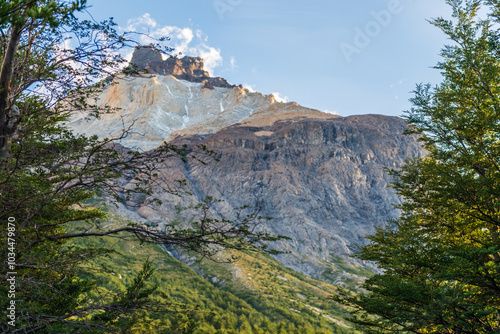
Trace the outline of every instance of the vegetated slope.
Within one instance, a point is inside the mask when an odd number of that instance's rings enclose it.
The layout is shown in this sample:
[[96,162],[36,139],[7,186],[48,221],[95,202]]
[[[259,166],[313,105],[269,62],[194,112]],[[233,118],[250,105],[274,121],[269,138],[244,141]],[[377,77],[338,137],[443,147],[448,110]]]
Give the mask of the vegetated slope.
[[[109,259],[102,259],[92,264],[96,268],[105,267],[107,272],[100,271],[96,276],[105,290],[118,292],[130,284],[146,259],[152,260],[157,269],[149,284],[159,286],[156,298],[172,303],[182,311],[157,315],[147,314],[134,328],[134,333],[184,333],[183,328],[188,324],[194,324],[198,334],[233,333],[287,333],[291,334],[316,333],[355,333],[342,319],[347,312],[327,297],[336,292],[334,286],[302,275],[284,267],[266,255],[255,253],[234,253],[242,258],[236,264],[220,264],[203,260],[204,276],[210,279],[205,280],[189,267],[173,257],[166,251],[158,246],[133,242],[119,241],[109,238],[93,238],[86,241],[78,241],[115,249],[121,255],[114,255]],[[108,224],[124,225],[123,218],[112,214]]]

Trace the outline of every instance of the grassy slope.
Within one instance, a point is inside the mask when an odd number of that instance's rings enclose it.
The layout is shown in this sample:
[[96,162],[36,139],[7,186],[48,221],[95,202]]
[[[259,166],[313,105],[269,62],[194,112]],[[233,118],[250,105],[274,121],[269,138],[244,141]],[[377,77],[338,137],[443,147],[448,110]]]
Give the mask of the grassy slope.
[[[151,282],[158,285],[161,292],[165,294],[164,300],[185,304],[188,309],[198,308],[196,312],[170,313],[157,317],[145,318],[142,325],[137,327],[135,333],[160,333],[161,324],[169,328],[163,333],[184,333],[183,328],[188,322],[197,323],[195,333],[301,333],[353,333],[354,331],[345,325],[343,319],[347,312],[327,297],[337,290],[334,286],[311,278],[284,267],[267,255],[255,253],[234,253],[240,258],[235,264],[220,264],[205,260],[193,266],[207,279],[204,279],[191,268],[174,258],[159,246],[146,244],[140,245],[136,242],[127,242],[109,238],[95,238],[89,242],[114,249],[121,254],[95,261],[102,266],[109,272],[97,274],[101,286],[110,291],[124,290],[126,286],[130,284],[145,260],[149,258],[157,268]],[[120,224],[120,217],[111,215],[111,224]]]

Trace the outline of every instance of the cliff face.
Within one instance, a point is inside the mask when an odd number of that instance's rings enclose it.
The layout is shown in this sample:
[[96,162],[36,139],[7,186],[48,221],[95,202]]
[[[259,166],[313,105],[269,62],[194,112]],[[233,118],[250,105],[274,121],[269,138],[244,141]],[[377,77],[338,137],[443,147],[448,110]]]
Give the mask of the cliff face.
[[130,62],[136,65],[139,70],[145,70],[149,73],[164,75],[171,75],[179,79],[194,82],[201,82],[205,88],[223,87],[228,88],[234,87],[234,85],[229,84],[225,79],[218,77],[210,77],[209,73],[204,70],[204,61],[199,57],[190,57],[186,56],[182,58],[170,57],[164,60],[159,52],[148,46],[137,47]]
[[171,136],[186,134],[209,134],[236,123],[257,111],[267,108],[276,102],[273,96],[250,92],[242,87],[233,87],[229,88],[219,87],[212,89],[206,88],[203,83],[192,82],[178,79],[171,75],[167,76],[152,74],[128,78],[118,75],[114,81],[96,100],[98,106],[112,108],[113,112],[101,114],[99,119],[89,117],[89,113],[75,113],[69,121],[70,126],[77,132],[88,135],[97,135],[101,137],[118,137],[126,129],[132,126],[133,130],[121,143],[125,146],[146,150],[154,149]]
[[[161,166],[164,175],[183,176],[188,182],[189,190],[199,198],[209,195],[225,201],[216,207],[220,215],[233,218],[231,208],[247,205],[258,205],[261,209],[260,215],[274,217],[263,229],[281,235],[289,236],[291,240],[279,242],[275,247],[290,253],[277,256],[280,262],[300,272],[337,284],[355,279],[364,266],[374,268],[368,263],[360,263],[349,257],[358,245],[365,244],[364,234],[374,232],[375,227],[386,224],[388,219],[398,217],[398,211],[392,206],[400,201],[388,184],[392,181],[384,168],[399,168],[406,159],[422,156],[424,152],[414,138],[402,134],[406,127],[405,122],[399,118],[376,115],[319,118],[314,114],[292,105],[289,113],[297,109],[301,111],[301,117],[292,117],[272,122],[264,111],[253,115],[252,122],[231,126],[201,140],[199,136],[177,138],[177,143],[204,144],[216,153],[219,160],[206,159],[206,166],[192,161],[186,166],[179,165]],[[174,203],[182,205],[189,203],[193,198],[177,199],[173,196],[158,194],[164,198],[164,205],[157,209],[143,207],[137,211],[143,218],[160,223],[166,218],[173,218]]]

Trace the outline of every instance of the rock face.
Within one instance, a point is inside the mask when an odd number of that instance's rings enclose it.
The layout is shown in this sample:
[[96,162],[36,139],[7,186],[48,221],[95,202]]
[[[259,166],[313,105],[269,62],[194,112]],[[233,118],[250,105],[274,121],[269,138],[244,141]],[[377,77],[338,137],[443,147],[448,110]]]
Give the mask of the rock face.
[[[389,186],[391,179],[384,168],[399,168],[407,159],[423,155],[423,150],[413,137],[402,135],[406,128],[405,122],[399,118],[376,115],[371,115],[317,119],[306,117],[286,119],[272,123],[260,122],[260,127],[249,124],[232,126],[206,138],[202,142],[219,154],[220,162],[209,162],[206,168],[193,164],[184,172],[199,194],[214,196],[225,200],[226,206],[221,206],[220,211],[225,215],[230,215],[230,207],[258,204],[262,208],[261,215],[273,217],[266,228],[277,234],[288,236],[293,240],[280,242],[279,249],[291,253],[278,256],[281,263],[300,272],[336,283],[345,282],[349,275],[343,272],[342,264],[355,267],[368,264],[358,263],[349,257],[358,245],[366,244],[365,234],[374,232],[375,227],[385,225],[390,218],[396,218],[399,213],[392,205],[401,201]],[[253,125],[258,124],[260,116],[256,114]]]
[[116,76],[114,81],[95,101],[100,108],[106,106],[112,108],[113,112],[101,114],[99,119],[89,117],[89,113],[74,113],[69,122],[70,126],[78,133],[89,135],[97,135],[101,137],[118,137],[124,130],[132,126],[134,130],[121,142],[124,146],[146,150],[154,149],[171,136],[176,136],[184,134],[209,134],[236,123],[256,112],[277,103],[272,95],[265,95],[258,93],[253,93],[239,86],[230,88],[218,87],[211,89],[205,87],[204,83],[192,82],[178,79],[171,75],[148,75],[130,77],[126,78],[121,75]]
[[159,62],[163,61],[162,59],[161,52],[157,51],[151,47],[137,47],[134,51],[130,63],[135,64],[139,70],[143,70],[147,67],[150,62]]
[[[408,159],[426,154],[414,137],[402,135],[406,128],[406,122],[400,118],[375,115],[341,117],[306,108],[294,103],[277,103],[273,97],[251,92],[240,87],[207,87],[207,83],[195,78],[204,78],[203,62],[195,58],[163,60],[150,49],[144,48],[135,53],[133,60],[140,66],[154,70],[158,74],[139,76],[127,79],[120,76],[97,99],[98,104],[119,108],[116,112],[102,115],[100,119],[86,120],[85,115],[75,114],[69,125],[78,132],[103,137],[119,133],[122,128],[133,124],[133,132],[122,144],[129,147],[138,147],[144,150],[154,149],[165,140],[193,147],[201,143],[214,152],[220,161],[208,158],[202,163],[192,159],[186,164],[174,159],[158,166],[159,176],[171,180],[185,179],[191,196],[179,197],[156,190],[163,203],[160,207],[145,205],[139,208],[124,208],[121,214],[156,223],[160,228],[166,222],[177,218],[178,206],[186,206],[209,195],[224,200],[213,208],[217,214],[231,219],[235,218],[233,208],[248,205],[261,207],[260,215],[274,217],[261,229],[292,238],[275,244],[275,248],[289,253],[277,257],[285,265],[306,274],[335,283],[347,282],[372,264],[359,262],[349,257],[357,246],[367,243],[363,236],[400,214],[393,206],[401,201],[389,186],[391,179],[385,168],[398,168]],[[169,75],[161,75],[162,69],[169,69]]]
[[148,72],[163,75],[172,75],[178,79],[185,80],[192,82],[203,82],[205,88],[223,87],[228,88],[234,87],[234,85],[229,84],[225,79],[218,77],[210,77],[208,72],[204,71],[204,61],[199,57],[190,57],[186,56],[182,58],[172,57],[162,61],[162,55],[151,47],[145,46],[136,48],[132,57],[131,63],[136,65],[139,70],[147,70]]
[[175,205],[186,205],[209,195],[224,200],[216,206],[217,214],[235,219],[233,208],[247,205],[260,207],[262,215],[274,218],[261,229],[288,237],[292,240],[281,241],[273,247],[290,253],[277,256],[281,263],[298,271],[339,285],[354,280],[364,267],[373,268],[370,263],[361,263],[349,257],[358,245],[366,245],[365,234],[374,232],[375,227],[385,225],[389,219],[397,217],[399,213],[392,205],[401,202],[389,185],[391,179],[384,168],[399,168],[406,159],[422,156],[424,152],[414,137],[403,135],[407,124],[400,118],[375,115],[340,117],[319,117],[299,106],[290,103],[288,113],[281,119],[274,120],[266,110],[254,114],[249,121],[228,127],[206,137],[195,136],[179,137],[174,142],[191,145],[202,144],[215,151],[219,160],[206,159],[203,164],[192,161],[188,165],[178,164],[158,166],[165,177],[185,178],[193,197],[180,198],[167,194],[158,194],[164,203],[160,208],[143,207],[136,211],[142,218],[159,224],[175,218]]

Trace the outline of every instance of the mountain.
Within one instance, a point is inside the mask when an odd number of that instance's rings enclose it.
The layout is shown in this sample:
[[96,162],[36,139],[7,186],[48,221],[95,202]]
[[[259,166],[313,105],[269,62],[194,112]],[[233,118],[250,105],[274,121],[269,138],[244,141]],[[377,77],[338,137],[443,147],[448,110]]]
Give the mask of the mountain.
[[[225,215],[230,215],[230,207],[238,207],[247,204],[259,204],[263,215],[274,217],[267,227],[274,233],[290,237],[292,241],[281,241],[278,248],[291,253],[277,257],[281,263],[302,273],[337,284],[344,283],[354,278],[351,274],[357,274],[360,266],[374,268],[368,263],[360,263],[349,257],[358,245],[365,244],[364,234],[374,232],[374,228],[399,215],[392,205],[400,201],[389,186],[391,179],[384,168],[398,168],[408,159],[422,155],[422,150],[414,138],[402,135],[406,128],[405,122],[398,118],[373,115],[360,116],[316,118],[314,114],[304,117],[274,120],[274,114],[266,115],[260,113],[254,115],[248,120],[201,139],[194,137],[184,138],[178,142],[201,143],[218,153],[219,162],[208,160],[204,166],[194,161],[181,170],[196,193],[203,195],[210,194],[225,201],[219,210]],[[144,217],[152,219],[170,210],[166,207],[158,212],[144,211]],[[300,110],[300,115],[304,115],[304,111],[295,105],[276,105],[276,109]]]
[[174,132],[178,134],[190,133],[203,134],[212,133],[237,122],[260,110],[268,107],[276,102],[273,96],[250,92],[242,87],[230,85],[224,79],[207,77],[208,73],[203,70],[203,61],[199,58],[185,57],[181,59],[172,57],[164,61],[158,59],[158,54],[150,48],[144,47],[136,50],[132,60],[139,62],[138,67],[149,71],[149,73],[128,77],[117,75],[112,84],[94,101],[100,106],[107,106],[115,111],[100,115],[99,119],[89,119],[88,113],[75,113],[70,121],[70,125],[76,132],[90,135],[109,136],[119,136],[125,128],[133,124],[133,131],[121,142],[125,146],[148,150],[156,148]]
[[[303,107],[295,103],[280,103],[271,95],[265,95],[230,84],[222,78],[209,78],[201,59],[188,57],[163,59],[148,46],[136,50],[131,61],[149,73],[128,77],[117,75],[112,83],[96,100],[98,104],[113,107],[115,111],[89,121],[86,114],[75,114],[68,124],[77,132],[102,136],[116,135],[133,123],[133,131],[121,142],[124,146],[148,150],[154,149],[164,141],[191,147],[202,144],[215,152],[215,159],[208,158],[202,163],[192,159],[187,164],[175,159],[158,166],[159,176],[171,180],[184,178],[191,195],[180,198],[174,195],[157,191],[155,195],[163,200],[162,206],[144,205],[138,208],[123,206],[117,210],[118,214],[139,220],[146,220],[161,226],[167,221],[179,218],[179,207],[186,206],[209,195],[224,200],[213,207],[217,214],[229,218],[236,217],[233,208],[247,205],[260,207],[260,215],[273,217],[262,229],[292,238],[276,243],[275,248],[288,253],[275,257],[280,263],[299,272],[328,282],[353,287],[370,273],[367,269],[377,270],[371,263],[361,263],[350,257],[357,246],[366,243],[364,236],[400,214],[393,206],[401,201],[389,186],[391,179],[385,168],[399,168],[405,161],[426,154],[414,136],[402,135],[407,128],[405,121],[396,117],[369,115],[342,117]],[[193,265],[189,257],[173,252],[177,257]]]

